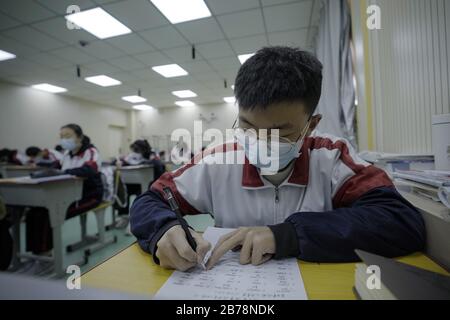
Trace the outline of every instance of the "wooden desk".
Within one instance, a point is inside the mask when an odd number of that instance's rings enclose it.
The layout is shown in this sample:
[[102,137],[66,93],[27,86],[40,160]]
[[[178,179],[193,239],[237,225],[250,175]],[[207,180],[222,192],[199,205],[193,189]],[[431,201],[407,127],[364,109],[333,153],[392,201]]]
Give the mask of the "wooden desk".
[[[58,277],[62,275],[66,272],[63,268],[63,247],[62,242],[61,227],[65,220],[67,209],[72,202],[79,200],[82,196],[82,191],[83,179],[69,176],[63,177],[55,177],[49,181],[42,181],[42,179],[21,178],[11,179],[0,179],[0,195],[3,199],[6,205],[11,205],[25,207],[44,207],[48,209],[49,213],[50,223],[52,228],[54,248],[54,258],[55,272]],[[16,264],[17,262],[17,257],[20,250],[20,219],[15,219],[17,220],[14,226],[14,254]]]
[[30,174],[36,171],[44,170],[49,168],[42,167],[30,166],[10,165],[6,165],[1,167],[2,173],[3,178],[13,178],[26,176],[30,176]]
[[135,166],[125,166],[116,169],[120,171],[122,179],[125,184],[139,184],[141,187],[141,193],[147,190],[150,182],[154,181],[154,165],[137,165]]
[[[135,243],[99,265],[82,275],[81,282],[82,286],[122,291],[129,293],[146,295],[150,298],[155,294],[173,272],[162,268],[154,263],[151,256],[140,249],[137,243]],[[318,300],[334,299],[341,300],[352,300],[356,299],[352,289],[354,284],[355,263],[327,264],[310,263],[299,261],[299,265],[307,294],[309,299]],[[399,261],[440,273],[447,274],[444,270],[424,255],[418,253],[413,255],[397,259]]]

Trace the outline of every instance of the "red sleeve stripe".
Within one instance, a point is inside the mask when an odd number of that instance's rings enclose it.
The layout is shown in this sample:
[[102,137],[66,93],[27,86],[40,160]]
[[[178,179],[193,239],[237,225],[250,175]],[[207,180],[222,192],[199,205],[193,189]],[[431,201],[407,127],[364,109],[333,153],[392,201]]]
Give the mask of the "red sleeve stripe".
[[162,175],[159,179],[152,184],[151,190],[156,191],[166,200],[165,194],[163,190],[164,187],[169,187],[174,195],[180,207],[180,211],[184,214],[199,214],[201,213],[188,202],[179,192],[174,181],[175,178],[181,176],[185,171],[199,163],[206,156],[221,152],[222,153],[233,151],[237,149],[237,143],[231,143],[218,146],[214,148],[204,150],[193,157],[190,162],[174,172],[167,172]]

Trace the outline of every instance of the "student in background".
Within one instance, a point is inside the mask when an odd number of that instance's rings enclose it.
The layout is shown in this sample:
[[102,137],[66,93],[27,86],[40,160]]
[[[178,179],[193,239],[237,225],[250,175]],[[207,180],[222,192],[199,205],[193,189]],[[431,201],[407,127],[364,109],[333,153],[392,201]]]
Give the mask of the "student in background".
[[0,150],[0,162],[7,163],[14,165],[25,165],[29,160],[28,156],[27,156],[23,153],[15,149],[9,149],[5,148]]
[[[164,165],[161,161],[156,153],[152,151],[152,148],[146,139],[141,139],[133,142],[130,146],[130,153],[121,160],[120,165],[124,166],[135,165],[150,164],[154,166],[154,180],[149,181],[149,186],[157,179],[166,171]],[[136,184],[128,184],[127,187],[128,197],[127,206],[123,208],[119,208],[118,211],[119,215],[128,216],[129,212],[129,207],[130,199],[131,195],[139,195],[147,190],[141,190],[140,185]],[[128,224],[128,217],[118,221],[116,227],[121,228],[125,228]]]
[[[99,170],[100,164],[99,153],[95,146],[91,143],[89,138],[84,134],[81,127],[76,124],[68,124],[60,128],[61,145],[66,151],[60,162],[62,173],[68,174],[84,178],[82,195],[82,199],[78,200],[71,204],[67,211],[66,220],[88,211],[97,206],[101,203],[103,194],[103,187]],[[26,222],[27,250],[38,255],[49,255],[53,247],[51,230],[49,217],[47,209],[43,208],[32,208],[27,217]],[[39,274],[47,271],[50,265],[48,263],[40,261],[35,261],[30,269],[32,273]]]
[[59,167],[61,158],[62,159],[63,155],[59,152],[55,150],[44,149],[40,149],[40,147],[32,146],[27,148],[25,153],[28,157],[28,164],[45,167]]

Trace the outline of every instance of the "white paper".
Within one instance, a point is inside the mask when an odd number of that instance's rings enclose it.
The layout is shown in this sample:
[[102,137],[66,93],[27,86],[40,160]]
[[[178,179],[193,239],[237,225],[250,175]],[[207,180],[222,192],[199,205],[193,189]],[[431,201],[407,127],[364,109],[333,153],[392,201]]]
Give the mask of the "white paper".
[[[199,266],[188,272],[175,271],[157,293],[154,299],[172,299],[176,300],[189,299],[200,300],[204,299],[219,300],[230,300],[234,299],[251,300],[282,300],[286,299],[297,300],[306,300],[307,298],[300,272],[298,266],[297,259],[293,258],[281,260],[271,260],[257,267],[250,264],[244,265],[239,264],[239,252],[230,251],[224,255],[218,263],[211,270],[205,271]],[[234,230],[209,227],[202,236],[211,243],[213,247],[222,235]]]

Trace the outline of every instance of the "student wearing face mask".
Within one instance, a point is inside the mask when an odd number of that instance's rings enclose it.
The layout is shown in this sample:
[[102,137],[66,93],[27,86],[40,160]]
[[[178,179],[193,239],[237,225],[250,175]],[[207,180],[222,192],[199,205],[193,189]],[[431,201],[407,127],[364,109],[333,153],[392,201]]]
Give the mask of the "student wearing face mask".
[[[66,213],[66,220],[88,211],[97,206],[101,203],[103,194],[103,187],[99,170],[100,164],[99,153],[95,146],[91,143],[89,138],[83,132],[81,127],[76,124],[68,124],[60,128],[60,145],[64,148],[65,152],[60,162],[60,167],[63,173],[72,175],[84,178],[83,184],[82,199],[78,200],[71,204]],[[50,222],[47,209],[43,208],[34,208],[27,214],[26,225],[26,240],[27,250],[38,255],[49,255],[53,246]],[[38,274],[46,272],[51,267],[51,263],[39,261],[34,261],[28,268],[27,273],[31,273]]]
[[[347,262],[360,260],[353,250],[360,249],[388,257],[401,256],[423,249],[425,242],[425,227],[420,213],[398,193],[387,175],[381,170],[360,159],[347,141],[315,130],[322,117],[313,114],[321,96],[322,76],[322,64],[307,51],[286,47],[268,47],[260,50],[240,67],[235,82],[235,95],[239,107],[235,130],[235,141],[211,150],[206,150],[190,163],[173,172],[166,173],[145,193],[134,202],[131,211],[131,229],[143,250],[152,254],[155,262],[166,268],[186,270],[201,262],[210,245],[199,233],[190,230],[197,244],[196,252],[192,249],[174,213],[168,204],[164,188],[170,188],[183,214],[212,213],[217,227],[238,228],[219,240],[207,264],[207,268],[212,268],[226,252],[232,249],[240,249],[240,263],[258,265],[272,258],[296,257],[303,260],[317,262]],[[208,164],[222,155],[229,159],[245,159],[237,164]],[[266,159],[255,153],[257,149],[273,150]]]
[[[135,165],[145,164],[149,164],[154,166],[154,180],[158,179],[165,171],[165,167],[159,158],[152,150],[152,148],[147,140],[143,139],[134,141],[130,146],[130,153],[122,159],[121,164],[122,166]],[[127,206],[123,208],[119,208],[118,211],[119,215],[128,216],[129,211],[130,195],[138,195],[147,190],[141,190],[140,185],[132,185],[127,185],[127,189],[128,197]],[[128,217],[126,217],[118,222],[117,225],[118,228],[125,228],[128,224]],[[154,181],[149,181],[149,187]]]

